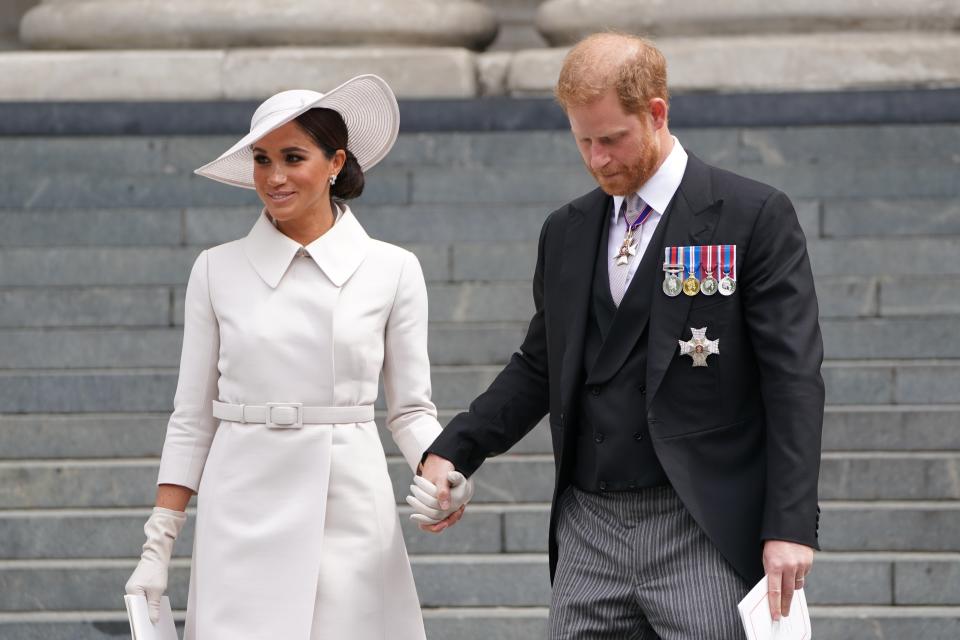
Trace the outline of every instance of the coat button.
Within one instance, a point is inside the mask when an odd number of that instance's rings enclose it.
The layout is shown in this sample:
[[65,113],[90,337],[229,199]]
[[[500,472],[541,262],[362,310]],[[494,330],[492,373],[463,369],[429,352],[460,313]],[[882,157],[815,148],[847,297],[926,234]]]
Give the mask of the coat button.
[[596,385],[595,385],[591,387],[590,392],[593,396],[599,396],[601,391],[601,387]]
[[637,432],[633,434],[634,439],[637,441],[641,441],[643,440],[643,436],[642,433]]
[[600,491],[605,491],[607,486],[605,481],[600,481],[599,483],[599,487]]
[[646,389],[645,385],[641,385],[639,388],[641,395],[645,395],[646,393]]
[[595,437],[595,442],[599,444],[603,442],[604,440],[604,436],[602,433],[598,433]]

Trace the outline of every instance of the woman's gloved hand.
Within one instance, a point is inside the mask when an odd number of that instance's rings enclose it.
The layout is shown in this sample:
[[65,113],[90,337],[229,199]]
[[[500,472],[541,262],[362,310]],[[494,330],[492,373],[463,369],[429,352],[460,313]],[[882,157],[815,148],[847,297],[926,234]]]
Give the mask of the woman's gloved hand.
[[415,510],[410,519],[422,524],[432,525],[438,523],[457,511],[469,502],[474,493],[473,481],[457,471],[450,471],[447,477],[450,487],[450,503],[448,509],[442,510],[437,498],[438,490],[434,484],[420,476],[414,476],[414,484],[410,486],[411,495],[407,496],[406,502]]
[[155,507],[150,517],[144,525],[144,531],[147,538],[142,548],[142,553],[139,563],[125,586],[125,592],[129,595],[145,595],[147,600],[150,619],[155,624],[159,621],[160,603],[161,596],[166,592],[168,581],[168,571],[174,543],[186,521],[186,513],[159,507]]

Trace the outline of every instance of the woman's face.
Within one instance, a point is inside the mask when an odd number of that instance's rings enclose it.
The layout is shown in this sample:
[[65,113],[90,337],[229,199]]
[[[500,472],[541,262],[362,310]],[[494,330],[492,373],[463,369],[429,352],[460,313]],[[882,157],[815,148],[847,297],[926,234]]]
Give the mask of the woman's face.
[[290,221],[330,209],[330,177],[339,173],[345,160],[345,152],[339,149],[332,158],[328,158],[310,135],[293,121],[276,129],[254,144],[254,181],[257,193],[271,216],[279,222]]

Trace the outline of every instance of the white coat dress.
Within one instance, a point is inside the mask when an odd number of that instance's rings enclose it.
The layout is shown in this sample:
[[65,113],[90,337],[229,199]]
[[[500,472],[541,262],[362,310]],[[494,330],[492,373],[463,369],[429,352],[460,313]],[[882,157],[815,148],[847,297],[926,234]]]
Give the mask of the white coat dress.
[[158,482],[186,486],[199,492],[185,640],[424,640],[423,620],[401,532],[385,457],[374,422],[304,426],[298,429],[276,429],[213,419],[212,401],[251,405],[297,401],[305,406],[344,407],[374,405],[382,371],[387,408],[387,426],[412,470],[440,430],[431,394],[427,341],[427,297],[418,259],[406,250],[369,238],[348,207],[343,207],[332,229],[304,248],[278,230],[263,212],[247,237],[204,251],[195,262],[186,292],[184,338],[178,386],[161,459]]

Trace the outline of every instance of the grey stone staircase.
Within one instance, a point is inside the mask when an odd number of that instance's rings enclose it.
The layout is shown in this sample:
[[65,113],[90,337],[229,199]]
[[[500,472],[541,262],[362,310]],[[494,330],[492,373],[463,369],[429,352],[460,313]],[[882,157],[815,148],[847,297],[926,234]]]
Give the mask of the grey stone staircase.
[[[120,596],[142,541],[141,527],[153,498],[156,466],[177,376],[184,287],[191,263],[200,248],[245,235],[258,211],[253,194],[194,177],[189,172],[232,142],[220,137],[3,138],[0,189],[0,639],[102,640],[127,634]],[[781,187],[794,201],[807,235],[819,293],[828,360],[823,368],[828,390],[821,489],[823,547],[808,586],[817,639],[853,640],[909,637],[940,640],[960,638],[960,296],[955,283],[960,275],[960,126],[956,125],[692,129],[676,131],[687,149],[712,162]],[[388,160],[369,175],[367,194],[353,207],[370,234],[414,249],[429,279],[434,398],[446,420],[482,390],[520,342],[532,307],[529,291],[538,230],[550,209],[593,187],[566,132],[405,134]],[[545,550],[553,470],[548,434],[540,426],[510,453],[489,461],[478,474],[478,494],[462,523],[440,537],[421,533],[403,519],[431,640],[543,638],[549,594]],[[170,591],[175,606],[184,607],[192,532],[189,525],[178,548]],[[395,447],[386,443],[399,502],[410,477]]]

